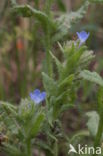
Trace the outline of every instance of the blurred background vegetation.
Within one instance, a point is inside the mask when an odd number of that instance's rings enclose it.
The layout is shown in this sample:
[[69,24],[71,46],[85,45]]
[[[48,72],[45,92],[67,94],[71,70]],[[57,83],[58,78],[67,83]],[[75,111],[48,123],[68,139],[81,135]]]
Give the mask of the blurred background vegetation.
[[[7,0],[1,0],[0,3],[0,100],[4,100],[16,103],[19,103],[20,99],[28,96],[29,92],[36,88],[42,88],[42,80],[41,76],[42,66],[45,56],[45,47],[43,43],[43,33],[40,24],[33,18],[26,18],[15,15],[12,11],[12,5],[11,1]],[[103,4],[93,4],[89,6],[88,10],[83,19],[76,24],[69,30],[67,35],[61,39],[64,41],[72,39],[77,40],[76,32],[78,31],[85,30],[90,33],[90,37],[87,43],[90,49],[92,49],[96,55],[96,57],[89,66],[89,68],[91,71],[95,69],[97,71],[102,75],[103,75],[103,43]],[[66,128],[68,132],[68,127],[71,131],[74,129],[80,128],[80,126],[84,127],[84,121],[79,123],[80,122],[75,122],[71,125],[68,123],[72,123],[73,120],[78,121],[77,115],[79,117],[84,113],[85,107],[86,110],[91,109],[95,106],[96,108],[95,102],[95,98],[96,87],[85,81],[81,86],[85,86],[78,89],[78,97],[77,104],[79,107],[81,102],[83,107],[78,110],[74,110],[70,112],[71,114],[69,119],[68,115],[68,111],[64,116],[63,121],[68,122],[64,126],[66,125],[65,130]],[[51,8],[55,14],[55,16],[58,16],[59,10],[62,14],[68,12],[75,11],[80,8],[80,7],[84,1],[82,0],[55,0]],[[39,4],[37,0],[17,0],[16,2],[19,4],[28,4],[32,6],[41,10],[45,10],[46,0],[39,0]],[[61,59],[61,55],[59,53],[57,44],[54,44],[53,49],[57,56]],[[71,118],[73,113],[73,119]],[[77,126],[74,125],[77,123]]]

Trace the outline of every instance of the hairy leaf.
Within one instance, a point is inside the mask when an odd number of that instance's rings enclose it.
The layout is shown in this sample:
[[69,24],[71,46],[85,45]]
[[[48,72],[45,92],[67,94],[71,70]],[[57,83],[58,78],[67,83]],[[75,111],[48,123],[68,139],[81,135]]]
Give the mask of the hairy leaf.
[[57,89],[57,85],[56,81],[55,81],[51,78],[45,73],[42,73],[43,79],[43,81],[44,87],[48,95],[55,95]]
[[50,52],[50,53],[56,64],[58,71],[59,75],[61,75],[63,70],[63,66],[61,62],[54,56],[52,52]]
[[56,41],[62,39],[63,36],[67,35],[68,31],[71,27],[72,25],[76,23],[81,19],[83,18],[87,11],[89,4],[88,0],[87,2],[86,0],[83,6],[82,4],[82,6],[78,11],[69,13],[62,15],[58,18],[56,20],[57,24],[58,22],[58,27],[57,32],[55,36],[53,36],[53,41]]
[[81,71],[80,76],[85,79],[89,81],[93,82],[101,86],[103,86],[103,80],[99,74],[95,72],[91,72],[87,70],[83,70],[85,71]]
[[32,138],[36,136],[40,130],[41,126],[42,122],[43,124],[44,117],[45,117],[43,113],[38,113],[37,118],[36,116],[36,120],[35,117],[33,122],[32,120],[32,126],[31,124],[30,130],[28,136],[30,138]]
[[42,23],[42,27],[44,28],[45,31],[47,29],[47,25],[51,26],[51,27],[55,28],[55,24],[56,25],[53,20],[49,19],[47,15],[43,12],[32,7],[30,5],[26,4],[27,5],[15,5],[13,8],[13,12],[14,12],[18,15],[26,17],[29,17],[34,16],[36,19]]
[[85,51],[82,55],[80,59],[80,64],[82,69],[88,65],[95,56],[93,52],[94,51]]
[[86,114],[88,118],[87,126],[92,136],[96,136],[98,128],[99,122],[99,116],[96,111],[94,111],[90,112],[86,113]]

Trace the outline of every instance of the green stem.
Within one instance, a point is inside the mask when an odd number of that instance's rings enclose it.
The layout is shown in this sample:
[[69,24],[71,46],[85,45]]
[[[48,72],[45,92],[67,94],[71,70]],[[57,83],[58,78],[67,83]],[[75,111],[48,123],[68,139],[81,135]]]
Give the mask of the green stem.
[[27,140],[27,156],[32,156],[31,145],[31,141],[29,140]]
[[48,31],[48,33],[46,37],[46,42],[45,40],[46,44],[46,64],[47,72],[50,77],[52,77],[52,61],[50,53],[51,47],[50,36]]
[[[52,71],[53,73],[52,69],[53,71],[52,66],[52,59],[50,53],[52,47],[51,38],[51,27],[48,22],[47,27],[47,28],[45,40],[46,54],[46,66],[47,72],[50,77],[52,77]],[[51,18],[51,8],[52,0],[47,0],[46,4],[46,8],[45,11],[49,18]]]
[[55,151],[54,155],[57,156],[58,156],[58,142],[56,140],[55,145]]
[[[103,119],[100,115],[100,119],[97,133],[94,144],[94,148],[97,149],[95,148],[100,146],[100,144],[103,130]],[[93,155],[96,156],[96,155],[97,154]]]
[[46,11],[47,15],[50,15],[51,7],[53,0],[47,0],[45,5],[46,7]]

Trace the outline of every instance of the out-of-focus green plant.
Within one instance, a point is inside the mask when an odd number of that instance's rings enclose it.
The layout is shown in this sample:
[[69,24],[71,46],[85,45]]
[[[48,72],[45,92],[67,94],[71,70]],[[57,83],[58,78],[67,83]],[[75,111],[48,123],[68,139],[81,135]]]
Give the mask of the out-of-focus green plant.
[[[90,132],[94,138],[94,147],[100,146],[102,137],[103,125],[102,126],[103,116],[102,96],[103,94],[103,79],[95,72],[91,72],[86,69],[88,65],[94,57],[93,52],[88,50],[84,43],[90,34],[85,32],[77,33],[79,40],[66,42],[63,44],[58,42],[59,47],[62,54],[62,61],[59,60],[54,53],[53,46],[58,41],[62,41],[62,39],[68,32],[72,25],[83,17],[91,1],[85,1],[83,5],[77,12],[67,13],[56,18],[54,13],[51,8],[53,2],[52,0],[48,0],[45,2],[45,6],[43,10],[38,10],[38,1],[35,1],[37,8],[33,8],[32,6],[28,5],[20,5],[16,3],[16,1],[12,0],[12,13],[16,15],[27,17],[35,17],[35,22],[39,23],[35,26],[40,26],[42,29],[42,40],[44,47],[46,55],[42,75],[43,83],[46,93],[44,92],[40,93],[40,91],[36,90],[32,93],[30,93],[30,97],[21,100],[21,102],[17,107],[7,102],[0,101],[0,119],[1,123],[0,125],[1,135],[2,139],[0,149],[5,152],[9,156],[32,156],[36,149],[41,152],[43,151],[47,156],[58,156],[61,150],[59,143],[61,140],[65,146],[65,153],[67,156],[68,150],[68,145],[72,143],[77,144],[78,140],[85,136],[91,136],[87,131],[81,131],[77,133],[71,137],[64,132],[60,118],[65,110],[67,110],[71,107],[75,107],[77,95],[77,91],[83,78],[91,82],[95,83],[99,85],[98,98],[98,114],[95,112],[91,112],[87,114],[89,118],[87,125]],[[64,5],[59,1],[58,1],[59,5]],[[45,103],[43,104],[44,99],[46,99]],[[96,125],[93,123],[97,121]],[[19,49],[21,46],[19,43]],[[93,129],[94,126],[95,132]],[[75,140],[76,137],[77,142]]]
[[99,3],[103,3],[103,0],[89,0],[90,2]]

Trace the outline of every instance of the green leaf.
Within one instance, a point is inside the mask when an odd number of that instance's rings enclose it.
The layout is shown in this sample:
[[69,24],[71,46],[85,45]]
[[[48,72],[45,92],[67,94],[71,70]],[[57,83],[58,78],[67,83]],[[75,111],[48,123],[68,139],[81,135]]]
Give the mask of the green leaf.
[[99,120],[99,116],[98,113],[96,111],[92,111],[87,113],[86,114],[88,118],[87,126],[92,136],[96,136],[98,128],[99,122],[100,118]]
[[98,106],[99,114],[103,119],[103,87],[100,86],[98,92],[97,96],[98,94]]
[[[64,51],[63,50],[65,58],[66,59],[68,59],[76,53],[78,48],[76,44],[75,45],[75,41],[67,41],[64,45],[63,47]],[[76,48],[77,48],[77,49],[76,50]]]
[[[60,105],[62,101],[62,104],[66,98],[69,94],[70,93],[70,89],[66,89],[64,90],[63,88],[63,90],[59,92],[58,90],[59,94],[59,95],[60,96],[56,97],[57,105]],[[61,101],[61,102],[60,103],[60,101]]]
[[64,54],[64,49],[60,43],[58,41],[58,45],[62,53]]
[[80,73],[80,77],[81,77],[87,80],[95,83],[101,86],[103,86],[103,80],[99,74],[95,72],[91,72],[87,70],[85,70]]
[[88,0],[87,2],[86,0],[83,6],[82,4],[82,7],[78,10],[77,11],[62,15],[60,17],[56,19],[56,21],[58,25],[57,33],[53,36],[53,41],[56,41],[62,39],[63,37],[64,36],[68,34],[69,30],[72,26],[72,25],[76,23],[81,19],[83,18],[87,11],[89,4]]
[[45,149],[43,150],[48,151],[53,155],[53,151],[48,144],[43,141],[39,140],[37,140],[36,143],[36,145],[42,149]]
[[75,134],[69,141],[71,143],[75,143],[75,140],[77,140],[77,138],[82,137],[88,136],[86,137],[90,136],[90,135],[89,131],[82,130],[84,131],[80,131]]
[[[37,10],[33,8],[30,5],[27,5],[27,4],[26,5],[17,5],[13,7],[13,9],[14,11],[22,15],[22,16],[29,17],[29,16],[33,16],[33,15],[36,16],[37,18],[40,18],[41,20],[48,20],[48,16],[44,13],[38,10]],[[44,18],[42,19],[42,18]]]
[[1,108],[2,106],[5,111],[6,109],[6,111],[11,113],[16,116],[17,115],[16,110],[17,112],[17,107],[7,102],[1,101],[0,102]]
[[63,104],[63,106],[61,108],[61,113],[67,110],[69,110],[69,108],[73,108],[74,104],[70,103],[72,104],[68,103],[65,103],[67,104]]
[[43,79],[43,81],[44,87],[48,95],[55,95],[57,90],[57,83],[45,73],[42,73]]
[[[71,100],[70,93],[70,89],[66,89],[64,90],[63,88],[62,92],[61,90],[58,96],[55,101],[55,104],[53,108],[53,118],[55,119],[59,116],[62,111],[64,111],[64,110],[66,107],[67,104],[67,108],[72,105],[69,101]],[[65,105],[64,107],[62,106]],[[72,94],[73,96],[73,93]]]
[[64,79],[59,85],[59,90],[61,87],[61,89],[66,86],[69,87],[71,84],[72,86],[72,83],[74,79],[74,74],[71,74],[71,75]]
[[29,122],[27,121],[31,120],[32,116],[34,116],[35,110],[35,106],[36,106],[33,101],[32,101],[29,99],[24,98],[26,99],[21,99],[20,106],[19,104],[18,111],[18,117],[21,118],[22,122],[23,121]]
[[54,28],[55,27],[55,23],[53,23],[54,21],[48,18],[48,16],[43,12],[39,10],[33,8],[29,5],[25,4],[27,5],[15,5],[13,8],[13,12],[14,12],[19,15],[21,16],[28,17],[34,16],[37,20],[41,22],[44,29],[45,31],[47,29],[47,25],[49,25]]
[[56,63],[59,75],[61,75],[63,70],[63,66],[61,62],[54,56],[52,52],[50,52],[51,55],[55,62]]
[[28,136],[30,138],[32,138],[36,136],[40,130],[41,128],[41,124],[42,124],[45,117],[46,116],[42,113],[38,113],[37,118],[36,116],[36,120],[34,117],[34,121],[33,119],[32,124],[29,131]]
[[[67,58],[67,62],[65,63],[65,67],[63,68],[65,68],[62,75],[63,78],[69,75],[70,74],[71,74],[76,71],[77,72],[79,66],[79,62],[80,58],[83,53],[85,49],[85,47],[81,47],[79,50],[77,49],[76,48],[73,54],[73,56],[71,53],[70,57]],[[72,52],[72,49],[71,50]]]
[[93,52],[94,51],[88,51],[86,50],[82,55],[80,58],[80,65],[82,69],[86,67],[91,61],[95,56]]
[[9,144],[5,143],[7,144],[4,144],[4,149],[3,147],[4,151],[5,151],[9,154],[8,155],[12,156],[16,155],[14,156],[22,156],[22,154],[19,149],[19,148],[16,147],[16,146]]

